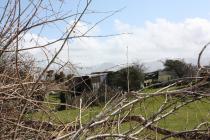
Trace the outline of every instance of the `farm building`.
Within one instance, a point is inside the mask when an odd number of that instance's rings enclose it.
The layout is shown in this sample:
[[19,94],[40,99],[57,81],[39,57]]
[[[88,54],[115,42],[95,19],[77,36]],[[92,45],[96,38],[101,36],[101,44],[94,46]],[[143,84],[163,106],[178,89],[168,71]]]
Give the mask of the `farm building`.
[[[98,93],[99,90],[102,91],[101,89],[105,90],[106,84],[106,79],[108,72],[98,72],[96,73],[91,73],[90,75],[80,76],[74,76],[68,86],[70,87],[69,92],[65,93],[65,99],[64,103],[71,104],[69,105],[74,105],[78,106],[79,100],[81,98],[83,98],[83,102],[88,102],[89,100],[92,101],[91,97],[92,98],[96,98],[94,97],[99,94]],[[82,95],[84,96],[79,96]]]
[[80,92],[80,93],[83,92],[87,91],[88,92],[97,92],[100,88],[102,85],[103,87],[105,83],[106,85],[106,80],[108,72],[97,72],[93,73],[89,74],[91,75],[81,76],[77,76],[73,77],[72,81],[73,85],[71,89],[73,91],[77,93]]
[[93,91],[93,92],[97,92],[102,86],[105,87],[107,83],[107,76],[110,71],[105,71],[107,72],[98,72],[92,73],[89,75],[92,83]]
[[159,70],[157,71],[146,73],[145,72],[144,82],[144,86],[148,86],[152,84],[166,82],[176,78],[176,77],[175,73],[171,72],[172,71]]

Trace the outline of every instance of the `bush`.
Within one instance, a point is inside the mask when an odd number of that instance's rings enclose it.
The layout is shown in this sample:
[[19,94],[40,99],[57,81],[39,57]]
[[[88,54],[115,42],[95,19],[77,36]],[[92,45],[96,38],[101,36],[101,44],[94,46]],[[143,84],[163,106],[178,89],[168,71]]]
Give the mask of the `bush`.
[[130,90],[138,90],[140,89],[142,84],[144,80],[144,74],[143,65],[136,65],[138,64],[129,67],[129,68],[124,68],[116,72],[112,72],[107,75],[107,83],[109,87],[116,89],[120,89],[125,91],[128,90],[128,69],[129,69],[129,86]]
[[194,76],[196,71],[196,67],[190,64],[185,63],[184,60],[173,60],[169,59],[164,62],[165,70],[168,71],[174,72],[175,75],[172,76],[179,78]]

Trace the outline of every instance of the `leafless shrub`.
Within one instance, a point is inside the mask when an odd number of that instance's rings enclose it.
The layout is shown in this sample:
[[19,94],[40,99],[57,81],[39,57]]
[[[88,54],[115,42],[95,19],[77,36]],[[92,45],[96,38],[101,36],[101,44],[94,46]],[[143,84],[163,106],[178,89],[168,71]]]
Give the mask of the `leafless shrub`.
[[[82,104],[87,97],[78,99],[79,105],[73,106],[68,104],[49,101],[46,97],[53,88],[60,91],[61,88],[67,91],[65,84],[70,79],[55,82],[43,80],[44,76],[54,62],[65,45],[70,39],[82,37],[91,37],[86,34],[100,22],[107,18],[107,17],[99,21],[84,34],[78,35],[74,35],[77,24],[81,21],[83,16],[93,13],[88,10],[91,0],[84,1],[82,10],[75,13],[68,12],[66,15],[59,10],[55,12],[50,1],[37,0],[29,1],[23,5],[22,1],[18,0],[8,0],[4,3],[0,19],[0,85],[0,139],[55,139],[59,140],[64,139],[142,139],[154,139],[160,133],[163,139],[167,139],[171,137],[186,139],[209,139],[209,124],[208,120],[204,120],[193,129],[184,131],[172,131],[158,125],[159,122],[174,114],[179,110],[189,104],[204,99],[209,99],[209,69],[201,66],[200,61],[203,52],[207,47],[208,43],[203,49],[199,55],[198,62],[198,77],[190,77],[194,82],[186,87],[180,89],[168,90],[171,87],[184,80],[179,81],[165,87],[153,93],[145,93],[130,91],[126,93],[118,93],[109,99],[99,113],[85,122],[82,119],[82,113],[90,107],[91,102],[82,107]],[[57,39],[40,45],[38,42],[34,47],[23,46],[20,43],[25,35],[35,28],[43,28],[61,21],[65,22],[70,18],[74,19],[71,24],[67,24],[69,28],[63,32]],[[31,51],[34,49],[45,49],[58,42],[61,42],[57,51],[50,59],[46,53],[47,64],[41,71],[35,68],[35,60],[27,56],[23,51]],[[135,106],[139,104],[143,106],[144,101],[162,96],[164,100],[157,110],[145,116],[144,113],[134,114]],[[52,109],[53,105],[62,105],[79,110],[78,116],[71,121],[67,123],[60,119]],[[125,131],[120,129],[125,123],[129,123],[133,126]],[[40,118],[34,119],[29,117],[36,112],[41,113]],[[65,1],[60,1],[61,8]],[[62,64],[62,68],[67,65]],[[201,77],[199,73],[203,73]],[[46,11],[47,15],[44,14]],[[144,111],[147,112],[146,108]]]

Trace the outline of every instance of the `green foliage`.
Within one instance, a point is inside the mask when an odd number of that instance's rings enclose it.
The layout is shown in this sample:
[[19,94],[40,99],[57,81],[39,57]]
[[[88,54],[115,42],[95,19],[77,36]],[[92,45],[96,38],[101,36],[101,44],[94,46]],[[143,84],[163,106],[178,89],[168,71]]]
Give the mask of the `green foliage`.
[[109,73],[107,77],[107,81],[108,85],[109,86],[113,88],[119,88],[123,90],[127,90],[128,88],[128,69],[129,71],[129,80],[130,90],[137,90],[141,88],[141,84],[143,83],[144,79],[144,73],[143,66],[141,65],[133,65],[128,68],[124,68],[116,72]]
[[196,68],[190,64],[185,63],[184,60],[173,60],[169,59],[164,62],[165,69],[166,71],[170,71],[174,73],[174,75],[172,76],[180,78],[184,77],[193,76],[195,74]]

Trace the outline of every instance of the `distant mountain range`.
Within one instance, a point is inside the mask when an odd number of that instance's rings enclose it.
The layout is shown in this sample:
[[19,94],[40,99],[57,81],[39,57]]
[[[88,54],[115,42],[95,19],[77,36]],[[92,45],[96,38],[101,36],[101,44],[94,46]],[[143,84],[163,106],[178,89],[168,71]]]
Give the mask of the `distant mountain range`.
[[[122,64],[106,63],[102,63],[102,64],[86,67],[84,67],[80,69],[78,69],[78,72],[82,75],[89,74],[93,72],[111,71],[115,71],[120,69],[127,66],[125,65],[127,64]],[[145,67],[145,71],[148,72],[150,72],[162,69],[164,68],[163,63],[165,60],[164,58],[163,60],[146,62],[143,63]],[[191,58],[187,58],[183,60],[187,63],[190,63],[194,65],[197,65],[197,59]],[[202,64],[205,65],[209,65],[210,63],[210,56],[209,59],[202,59]]]
[[122,67],[122,66],[112,63],[102,63],[102,64],[90,66],[88,67],[83,67],[80,69],[78,69],[78,72],[82,75],[89,74],[93,72],[97,72],[110,71],[115,71],[121,68],[118,67]]

